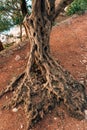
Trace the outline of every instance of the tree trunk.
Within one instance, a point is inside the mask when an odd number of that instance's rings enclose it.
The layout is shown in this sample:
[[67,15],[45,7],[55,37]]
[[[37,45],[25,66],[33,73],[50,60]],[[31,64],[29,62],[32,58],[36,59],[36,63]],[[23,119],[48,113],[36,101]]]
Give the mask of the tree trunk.
[[36,123],[39,119],[43,118],[45,114],[55,107],[55,105],[56,105],[62,101],[67,108],[68,112],[73,116],[78,118],[79,119],[83,119],[84,117],[84,112],[86,105],[86,100],[85,87],[73,78],[70,73],[63,69],[52,57],[50,51],[49,41],[50,39],[50,34],[52,27],[52,17],[55,11],[54,5],[55,1],[53,0],[45,0],[47,1],[41,0],[33,0],[32,13],[31,15],[26,17],[25,24],[28,34],[30,42],[31,48],[28,63],[25,72],[21,74],[18,78],[15,78],[7,88],[1,92],[0,96],[10,91],[14,91],[13,97],[9,105],[4,105],[5,109],[7,107],[11,108],[15,107],[21,103],[23,103],[24,104],[25,112],[27,115],[28,123],[28,127],[32,126],[32,124]]

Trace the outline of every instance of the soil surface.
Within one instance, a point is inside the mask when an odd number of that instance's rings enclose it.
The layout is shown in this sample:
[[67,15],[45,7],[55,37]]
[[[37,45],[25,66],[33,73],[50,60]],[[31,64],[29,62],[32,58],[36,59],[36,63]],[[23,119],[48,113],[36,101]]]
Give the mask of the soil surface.
[[[52,52],[52,56],[57,60],[59,60],[61,65],[71,72],[72,75],[82,83],[85,83],[87,89],[87,14],[85,14],[81,16],[75,16],[64,21],[59,24],[57,22],[57,25],[53,27],[51,35],[50,42]],[[28,57],[29,48],[29,43],[30,42],[26,41],[16,46],[3,51],[0,54],[0,91],[7,86],[10,82],[12,78],[18,75],[25,69]],[[62,104],[61,107],[57,106],[54,110],[49,112],[43,119],[32,128],[32,130],[87,130],[87,120],[78,121],[78,120],[69,116],[64,106]],[[12,93],[8,93],[1,99],[0,100],[0,130],[26,130],[26,117],[22,107],[21,106],[17,109],[11,110],[1,110],[1,106],[9,101],[12,96]]]

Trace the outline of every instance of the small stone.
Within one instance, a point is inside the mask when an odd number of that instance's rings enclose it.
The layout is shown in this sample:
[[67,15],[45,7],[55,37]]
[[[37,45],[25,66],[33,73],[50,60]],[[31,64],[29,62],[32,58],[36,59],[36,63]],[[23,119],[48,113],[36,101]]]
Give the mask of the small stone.
[[20,60],[21,57],[18,55],[16,55],[15,59],[16,61]]
[[82,80],[78,81],[82,84],[84,84],[84,80]]
[[70,6],[66,6],[64,9],[65,12],[67,12],[67,11],[69,7]]
[[82,60],[83,63],[86,63],[87,61],[87,60]]
[[9,66],[9,68],[12,68],[12,66]]
[[23,126],[21,123],[21,128],[22,130]]
[[12,110],[13,112],[17,112],[19,110],[17,108],[13,108]]
[[6,96],[6,99],[8,99],[8,96]]
[[54,120],[57,120],[56,116],[55,118],[54,116]]

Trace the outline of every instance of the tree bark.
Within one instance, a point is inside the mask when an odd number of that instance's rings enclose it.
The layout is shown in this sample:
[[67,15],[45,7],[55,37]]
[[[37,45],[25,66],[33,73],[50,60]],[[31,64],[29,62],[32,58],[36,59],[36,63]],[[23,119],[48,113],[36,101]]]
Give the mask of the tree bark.
[[32,0],[32,13],[31,15],[26,17],[26,19],[24,23],[27,30],[30,42],[31,48],[27,65],[25,72],[21,74],[18,78],[13,79],[11,83],[6,89],[2,91],[0,95],[1,97],[6,93],[10,91],[14,91],[13,97],[9,104],[10,105],[5,105],[4,108],[10,107],[12,108],[17,106],[21,103],[25,104],[24,105],[25,112],[27,116],[28,122],[27,124],[28,128],[38,121],[39,120],[44,117],[45,114],[49,112],[49,110],[53,109],[56,105],[62,101],[66,107],[68,112],[73,116],[78,118],[79,119],[83,119],[84,117],[84,111],[86,107],[87,102],[86,101],[85,87],[77,81],[75,80],[71,74],[61,67],[61,65],[53,59],[51,55],[49,42],[50,40],[50,34],[52,27],[52,23],[54,19],[53,15],[55,12],[55,0]]
[[73,0],[60,0],[60,1],[55,10],[54,19],[60,14],[60,12],[64,11],[64,9],[65,7],[73,2]]

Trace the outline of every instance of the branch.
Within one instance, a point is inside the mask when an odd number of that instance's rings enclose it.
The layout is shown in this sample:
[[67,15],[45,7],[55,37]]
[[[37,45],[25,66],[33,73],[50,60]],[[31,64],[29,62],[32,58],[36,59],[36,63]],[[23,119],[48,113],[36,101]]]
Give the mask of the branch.
[[61,13],[59,12],[62,12],[67,5],[71,4],[74,0],[60,0],[60,2],[56,8],[55,12],[54,19]]
[[53,19],[53,17],[55,13],[55,0],[46,0],[45,7],[48,18],[48,19],[52,21]]

